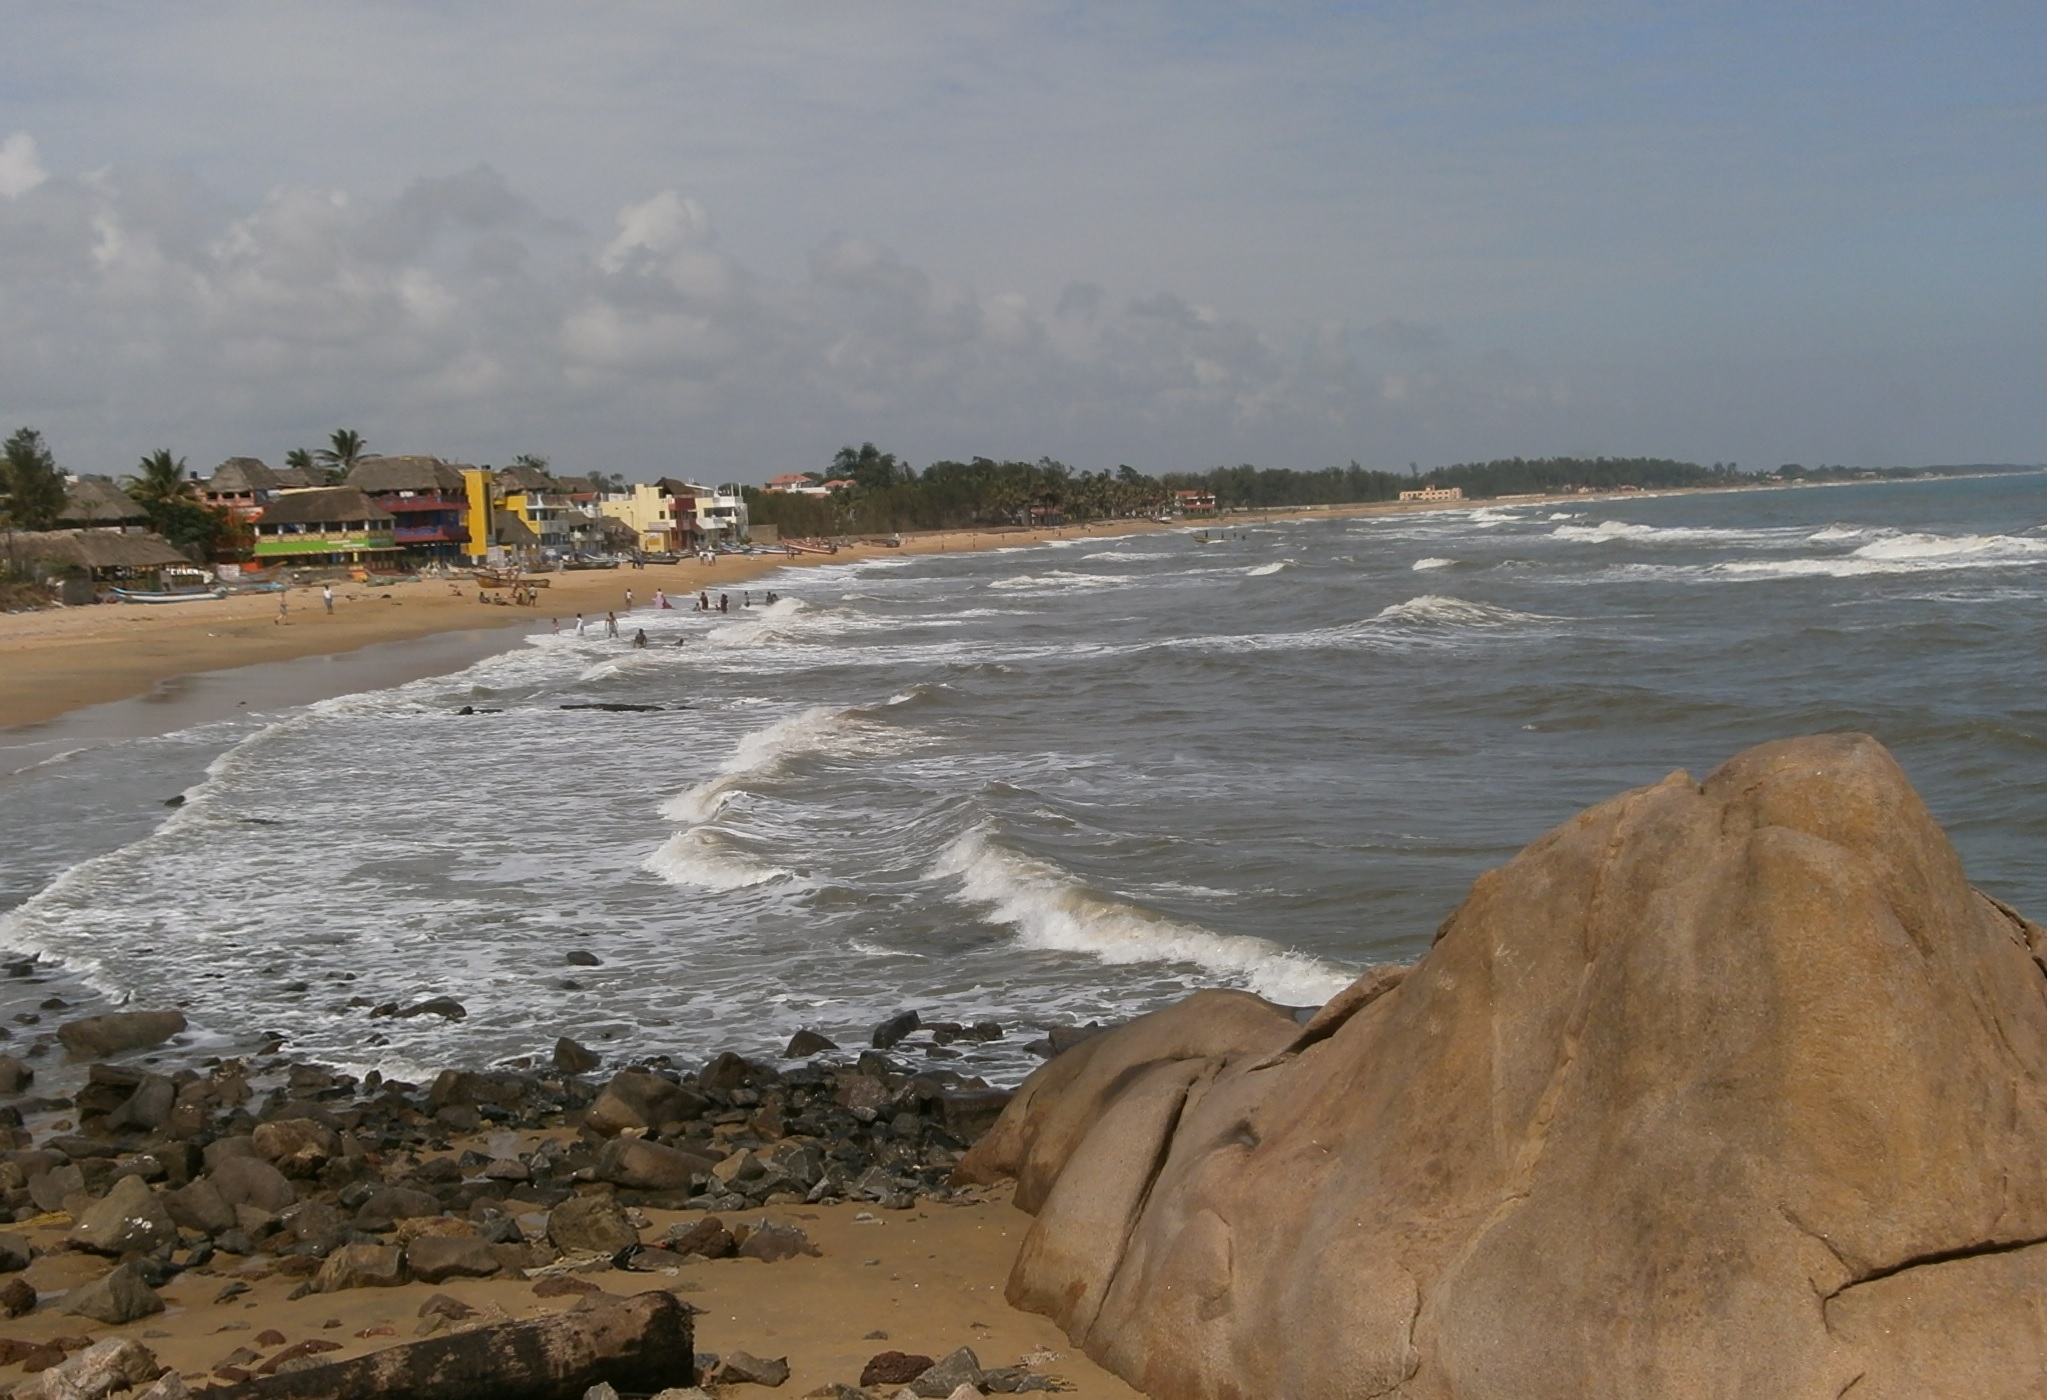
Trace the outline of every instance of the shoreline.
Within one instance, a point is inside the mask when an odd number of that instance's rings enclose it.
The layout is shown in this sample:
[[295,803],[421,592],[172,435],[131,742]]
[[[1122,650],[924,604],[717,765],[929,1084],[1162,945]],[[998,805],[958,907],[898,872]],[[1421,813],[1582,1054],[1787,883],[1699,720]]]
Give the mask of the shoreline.
[[[1209,521],[1136,519],[1034,529],[967,530],[905,534],[897,547],[857,543],[829,555],[722,555],[713,566],[697,562],[546,575],[549,585],[533,608],[479,607],[473,581],[420,578],[336,586],[334,615],[324,614],[316,586],[291,589],[285,622],[277,623],[277,594],[252,594],[167,609],[115,604],[0,615],[0,749],[42,737],[37,728],[81,711],[158,696],[181,677],[208,677],[203,689],[229,689],[254,666],[352,654],[379,645],[478,632],[502,639],[492,646],[458,651],[459,660],[438,670],[407,670],[406,680],[441,673],[516,645],[518,637],[580,612],[598,617],[623,605],[624,590],[633,590],[636,613],[645,610],[657,588],[679,598],[733,591],[784,569],[854,564],[881,558],[1040,546],[1055,540],[1119,537],[1241,525],[1512,507],[1555,501],[1631,500],[1736,488],[1688,488],[1567,497],[1532,496],[1446,502],[1376,502],[1238,512]],[[350,692],[331,688],[284,703],[300,703]]]

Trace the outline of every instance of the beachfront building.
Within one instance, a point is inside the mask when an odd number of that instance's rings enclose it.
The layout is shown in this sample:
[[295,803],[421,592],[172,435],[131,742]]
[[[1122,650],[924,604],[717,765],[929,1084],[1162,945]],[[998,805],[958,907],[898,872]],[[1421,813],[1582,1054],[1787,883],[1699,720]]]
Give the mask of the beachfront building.
[[1462,488],[1454,487],[1441,487],[1419,488],[1398,492],[1399,502],[1429,502],[1458,501],[1463,499]]
[[199,489],[206,504],[227,510],[239,520],[259,519],[271,501],[287,488],[280,476],[259,459],[248,457],[234,457],[224,460]]
[[496,471],[497,509],[515,514],[536,538],[544,555],[565,552],[570,548],[570,516],[577,508],[570,492],[543,469],[527,466],[514,466]]
[[738,485],[711,486],[665,477],[655,487],[671,499],[681,548],[694,549],[720,543],[737,545],[749,538],[749,518],[742,490]]
[[100,586],[120,584],[160,587],[165,569],[196,572],[190,559],[157,534],[108,529],[76,529],[41,532],[0,532],[0,561],[15,571],[35,576],[54,589],[62,602],[73,605],[91,603]]
[[403,552],[395,537],[396,518],[355,485],[287,491],[268,502],[254,524],[253,554],[259,564],[394,566]]
[[631,530],[635,538],[634,547],[644,553],[686,552],[692,545],[681,535],[678,523],[677,500],[660,486],[646,483],[632,483],[627,491],[607,493],[599,499],[598,508],[603,515]]
[[64,503],[57,520],[58,525],[65,528],[116,529],[146,523],[147,516],[139,504],[115,483],[103,479],[81,478],[67,484]]
[[344,484],[357,488],[393,517],[392,537],[407,564],[453,561],[465,552],[471,537],[467,473],[474,469],[426,455],[366,458],[351,469]]
[[1214,516],[1218,514],[1218,500],[1213,492],[1197,490],[1179,490],[1174,493],[1175,508],[1181,516]]

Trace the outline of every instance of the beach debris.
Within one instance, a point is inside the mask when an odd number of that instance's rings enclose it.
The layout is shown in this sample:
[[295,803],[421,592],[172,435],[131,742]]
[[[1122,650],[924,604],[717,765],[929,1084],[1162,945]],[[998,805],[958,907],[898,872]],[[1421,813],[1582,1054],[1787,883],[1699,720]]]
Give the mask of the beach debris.
[[103,1013],[69,1022],[60,1027],[57,1034],[65,1049],[78,1058],[101,1059],[124,1052],[158,1046],[187,1029],[186,1017],[176,1010]]
[[416,1400],[556,1400],[564,1394],[580,1395],[602,1382],[626,1393],[649,1394],[695,1381],[691,1311],[672,1294],[658,1290],[592,1308],[526,1321],[510,1321],[406,1343],[345,1360],[315,1364],[213,1390],[209,1400],[370,1400],[402,1394]]

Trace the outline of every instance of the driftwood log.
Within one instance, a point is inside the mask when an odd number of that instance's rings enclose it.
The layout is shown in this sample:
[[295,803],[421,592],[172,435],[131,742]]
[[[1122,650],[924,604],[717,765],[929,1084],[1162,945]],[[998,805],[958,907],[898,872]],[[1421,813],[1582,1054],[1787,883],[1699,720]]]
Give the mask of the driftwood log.
[[384,1349],[364,1356],[199,1391],[208,1400],[563,1400],[604,1381],[620,1391],[646,1394],[694,1384],[694,1340],[691,1310],[672,1294],[654,1290],[610,1305],[528,1321],[503,1323]]

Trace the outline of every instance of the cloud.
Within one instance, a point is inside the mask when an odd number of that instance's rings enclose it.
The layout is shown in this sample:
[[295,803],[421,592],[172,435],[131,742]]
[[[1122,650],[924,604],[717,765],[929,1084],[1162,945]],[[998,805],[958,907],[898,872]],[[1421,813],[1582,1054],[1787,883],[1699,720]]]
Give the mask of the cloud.
[[36,145],[32,137],[24,132],[15,132],[0,143],[0,197],[11,199],[17,198],[44,182],[48,177],[39,160]]

